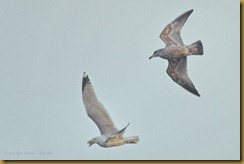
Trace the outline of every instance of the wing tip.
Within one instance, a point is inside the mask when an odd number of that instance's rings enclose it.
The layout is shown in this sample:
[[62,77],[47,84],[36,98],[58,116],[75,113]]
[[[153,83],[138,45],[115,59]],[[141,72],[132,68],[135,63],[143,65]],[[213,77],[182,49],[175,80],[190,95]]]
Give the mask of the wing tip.
[[182,87],[192,94],[198,97],[202,97],[201,96],[198,91],[194,88],[195,89],[191,88],[185,88],[183,85]]
[[182,14],[183,16],[185,14],[190,15],[194,10],[195,9],[191,9]]
[[86,72],[83,73],[83,78],[87,76]]
[[193,90],[189,90],[191,93],[199,97],[201,97],[201,96],[198,91],[197,91],[195,87],[194,86]]
[[197,91],[195,87],[193,88],[189,89],[191,88],[188,89],[184,88],[187,90],[191,93],[195,95],[196,96],[201,97],[201,96],[198,91]]
[[197,95],[195,96],[201,97],[201,96],[198,92],[194,94]]
[[193,12],[194,10],[195,9],[191,9],[187,12]]
[[86,85],[89,84],[90,84],[90,80],[87,74],[86,73],[86,72],[83,73],[82,86],[82,92],[83,92]]
[[183,15],[187,16],[187,18],[191,15],[194,10],[195,9],[191,9],[182,14]]

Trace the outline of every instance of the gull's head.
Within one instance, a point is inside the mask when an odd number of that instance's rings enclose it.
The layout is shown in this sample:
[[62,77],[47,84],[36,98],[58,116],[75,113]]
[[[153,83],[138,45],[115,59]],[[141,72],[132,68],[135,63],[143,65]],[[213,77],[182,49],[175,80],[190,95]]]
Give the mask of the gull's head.
[[95,137],[93,138],[87,142],[89,145],[89,147],[95,143],[97,143],[97,137]]
[[155,51],[154,51],[153,55],[148,58],[150,59],[155,57],[159,57],[162,52],[162,49],[160,49]]

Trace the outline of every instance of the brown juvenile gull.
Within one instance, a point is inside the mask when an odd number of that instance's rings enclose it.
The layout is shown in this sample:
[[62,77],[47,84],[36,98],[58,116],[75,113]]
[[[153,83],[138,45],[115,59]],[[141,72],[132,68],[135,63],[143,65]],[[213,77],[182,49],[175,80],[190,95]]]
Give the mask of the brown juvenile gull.
[[101,135],[102,136],[95,137],[91,139],[91,140],[87,142],[90,146],[95,143],[102,147],[107,147],[120,146],[126,144],[136,144],[139,140],[139,136],[123,137],[123,135],[127,127],[129,126],[129,124],[124,128],[120,130],[117,129],[113,121],[112,120],[110,115],[106,109],[103,105],[98,99],[88,76],[84,73],[82,81],[82,93],[84,105],[88,116],[95,122],[100,131]]
[[200,95],[196,89],[192,82],[188,76],[187,71],[187,56],[192,55],[203,55],[203,49],[202,42],[199,40],[195,42],[190,45],[185,45],[182,40],[180,34],[180,32],[186,21],[190,15],[193,11],[193,9],[190,10],[185,12],[179,16],[174,20],[166,26],[160,35],[160,37],[163,41],[165,43],[166,47],[161,49],[156,50],[153,55],[148,59],[150,59],[154,57],[160,57],[168,60],[168,67],[166,72],[168,73],[168,74],[172,79],[174,81],[187,90],[195,95],[200,97]]

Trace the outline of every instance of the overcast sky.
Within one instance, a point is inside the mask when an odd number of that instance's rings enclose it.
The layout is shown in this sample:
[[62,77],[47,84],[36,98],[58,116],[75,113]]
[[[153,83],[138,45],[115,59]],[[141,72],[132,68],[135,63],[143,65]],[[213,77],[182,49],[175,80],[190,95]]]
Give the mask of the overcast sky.
[[[21,1],[11,0],[0,0],[0,132],[0,159],[113,159],[149,159],[165,160],[180,159],[203,159],[207,160],[224,159],[240,159],[240,53],[239,0],[206,0],[202,1],[190,0],[186,1],[178,0],[38,0],[25,0]],[[184,43],[188,45],[198,40],[202,41],[204,49],[204,56],[188,56],[188,73],[195,86],[201,95],[200,98],[188,92],[172,81],[166,72],[168,62],[159,58],[148,59],[156,49],[164,47],[164,43],[160,40],[159,35],[167,24],[181,14],[190,9],[195,9],[183,28],[181,33]],[[121,129],[130,123],[124,136],[139,135],[141,141],[136,145],[127,145],[110,148],[103,148],[96,145],[89,147],[86,141],[101,134],[93,121],[87,116],[81,97],[81,81],[83,72],[87,72],[98,96],[110,113],[117,127]]]

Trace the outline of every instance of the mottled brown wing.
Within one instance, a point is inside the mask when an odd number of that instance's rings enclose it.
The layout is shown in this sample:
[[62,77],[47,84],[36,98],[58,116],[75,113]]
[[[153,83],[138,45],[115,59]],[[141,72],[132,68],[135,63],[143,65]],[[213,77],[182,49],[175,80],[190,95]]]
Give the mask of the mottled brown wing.
[[88,76],[84,73],[83,79],[82,82],[82,93],[84,105],[88,116],[95,122],[99,129],[101,134],[112,134],[117,131],[117,129],[110,115],[106,109],[103,105],[98,99],[96,95],[92,85]]
[[167,45],[165,46],[170,46],[171,44],[175,45],[179,45],[183,46],[184,44],[181,38],[180,33],[180,32],[186,21],[190,15],[193,11],[193,9],[190,10],[185,12],[179,16],[165,27],[163,31],[161,32],[160,37],[164,42]]
[[178,84],[184,88],[188,91],[197,96],[201,96],[200,95],[193,84],[188,75],[187,70],[187,57],[185,57],[174,61],[170,60],[169,59],[169,63],[167,71],[168,74],[172,79],[174,81]]

